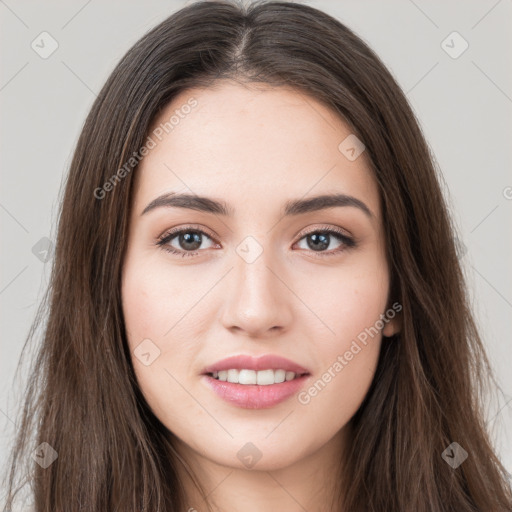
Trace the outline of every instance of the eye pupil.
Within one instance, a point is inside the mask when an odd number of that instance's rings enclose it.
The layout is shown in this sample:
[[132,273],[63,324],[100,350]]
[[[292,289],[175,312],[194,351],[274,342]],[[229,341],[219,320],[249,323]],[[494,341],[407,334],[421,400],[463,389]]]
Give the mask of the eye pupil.
[[201,245],[201,234],[196,232],[187,232],[179,235],[179,242],[181,246],[185,249],[190,250],[197,250]]
[[329,235],[321,233],[317,234],[310,234],[307,238],[308,242],[308,247],[316,251],[320,250],[325,249],[329,246]]

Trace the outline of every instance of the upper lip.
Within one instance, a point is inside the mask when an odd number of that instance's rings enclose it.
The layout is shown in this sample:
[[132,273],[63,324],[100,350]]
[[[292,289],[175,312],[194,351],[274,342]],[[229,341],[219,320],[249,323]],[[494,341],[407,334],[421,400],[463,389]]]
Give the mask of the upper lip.
[[275,370],[280,369],[293,372],[297,374],[302,374],[309,373],[307,369],[290,360],[280,356],[271,354],[258,357],[247,355],[242,355],[232,356],[221,360],[203,369],[202,374],[207,374],[219,371],[233,369],[248,369],[257,371],[260,370],[274,369]]

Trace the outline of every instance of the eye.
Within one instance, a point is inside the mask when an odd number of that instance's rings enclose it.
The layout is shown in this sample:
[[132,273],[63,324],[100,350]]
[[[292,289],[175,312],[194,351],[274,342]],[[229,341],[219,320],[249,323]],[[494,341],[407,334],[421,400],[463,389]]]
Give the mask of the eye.
[[[356,246],[355,240],[340,230],[335,228],[328,228],[324,229],[311,231],[305,234],[297,243],[305,240],[307,248],[316,253],[321,257],[336,255],[345,250]],[[330,250],[326,251],[331,245],[332,240],[338,241],[338,245]]]
[[158,239],[157,245],[167,252],[185,257],[197,255],[196,251],[200,249],[203,243],[205,238],[212,241],[212,238],[202,230],[190,227],[185,227],[168,232]]

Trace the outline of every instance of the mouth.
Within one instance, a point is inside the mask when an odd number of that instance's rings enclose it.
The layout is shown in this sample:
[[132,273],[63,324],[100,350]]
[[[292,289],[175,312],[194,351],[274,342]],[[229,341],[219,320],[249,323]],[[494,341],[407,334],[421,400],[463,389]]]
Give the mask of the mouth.
[[267,354],[257,357],[250,355],[235,355],[217,362],[203,369],[202,374],[204,384],[219,397],[231,405],[247,409],[264,409],[272,407],[291,398],[294,394],[298,393],[310,378],[310,372],[305,368],[291,360],[275,354]]
[[[310,377],[309,373],[299,375],[292,372],[288,375],[288,379],[281,382],[275,382],[282,379],[282,370],[265,370],[257,372],[247,369],[248,374],[243,370],[235,370],[238,374],[238,382],[230,382],[228,376],[223,373],[228,371],[222,371],[220,377],[227,379],[221,381],[218,374],[214,377],[215,372],[203,374],[203,383],[217,396],[232,406],[245,409],[268,409],[288,400],[303,388]],[[235,371],[230,373],[235,376]],[[258,372],[261,376],[256,375]]]

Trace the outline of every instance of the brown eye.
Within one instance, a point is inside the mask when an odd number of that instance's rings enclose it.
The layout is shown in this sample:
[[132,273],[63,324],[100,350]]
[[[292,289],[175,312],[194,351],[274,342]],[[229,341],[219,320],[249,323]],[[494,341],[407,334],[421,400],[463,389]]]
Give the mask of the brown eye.
[[[211,240],[211,238],[203,231],[197,229],[187,228],[183,228],[181,229],[172,231],[164,235],[157,244],[159,246],[163,249],[173,254],[184,256],[194,256],[206,239]],[[204,250],[209,247],[203,247]]]
[[[305,240],[307,247],[300,247],[303,249],[305,248],[318,253],[327,253],[326,256],[329,255],[337,254],[344,250],[355,246],[356,245],[354,240],[342,232],[334,229],[322,229],[306,233],[299,241]],[[332,248],[327,251],[330,247]]]

